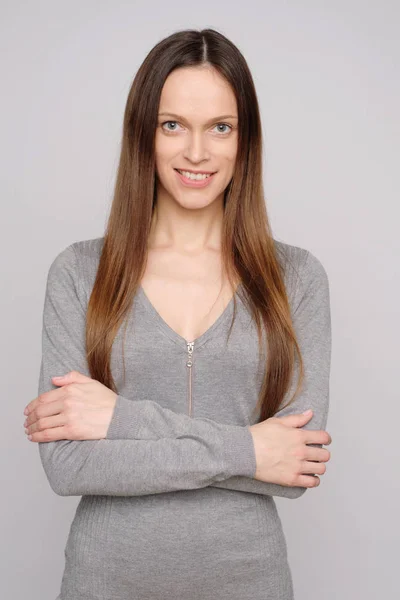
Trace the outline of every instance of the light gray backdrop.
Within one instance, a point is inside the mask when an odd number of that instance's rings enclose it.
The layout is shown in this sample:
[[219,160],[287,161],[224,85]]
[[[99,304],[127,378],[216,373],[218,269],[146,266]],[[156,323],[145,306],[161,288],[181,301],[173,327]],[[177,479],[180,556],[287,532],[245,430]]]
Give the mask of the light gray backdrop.
[[102,235],[108,212],[118,158],[124,106],[134,74],[149,50],[162,38],[179,29],[214,27],[229,37],[243,51],[255,78],[262,113],[265,148],[265,189],[275,238],[311,250],[324,263],[330,279],[333,335],[330,412],[327,429],[332,436],[331,459],[318,489],[309,490],[297,501],[276,498],[286,535],[297,600],[389,600],[398,598],[399,522],[399,260],[399,12],[398,1],[354,0],[232,3],[203,0],[196,4],[173,0],[168,2],[78,1],[1,1],[1,210],[1,366],[1,551],[0,596],[6,600],[54,600],[58,594],[64,562],[63,550],[79,497],[62,498],[53,493],[42,470],[37,444],[25,439],[23,407],[36,396],[40,363],[42,310],[47,271],[56,254],[74,241]]

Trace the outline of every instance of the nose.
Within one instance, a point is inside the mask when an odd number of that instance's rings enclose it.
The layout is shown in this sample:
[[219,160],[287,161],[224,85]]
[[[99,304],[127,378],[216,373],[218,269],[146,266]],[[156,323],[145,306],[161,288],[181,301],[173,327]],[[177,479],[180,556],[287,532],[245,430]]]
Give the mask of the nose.
[[184,157],[188,159],[191,163],[197,163],[201,161],[209,158],[209,153],[207,148],[207,144],[205,139],[201,132],[194,132],[188,135],[187,142],[184,153]]

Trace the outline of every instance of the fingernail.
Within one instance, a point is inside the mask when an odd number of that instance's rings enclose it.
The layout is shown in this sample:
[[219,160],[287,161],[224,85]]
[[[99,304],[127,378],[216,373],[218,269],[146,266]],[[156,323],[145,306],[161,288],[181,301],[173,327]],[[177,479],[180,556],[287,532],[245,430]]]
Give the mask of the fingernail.
[[309,409],[303,412],[303,414],[306,414],[304,415],[311,413],[311,409]]

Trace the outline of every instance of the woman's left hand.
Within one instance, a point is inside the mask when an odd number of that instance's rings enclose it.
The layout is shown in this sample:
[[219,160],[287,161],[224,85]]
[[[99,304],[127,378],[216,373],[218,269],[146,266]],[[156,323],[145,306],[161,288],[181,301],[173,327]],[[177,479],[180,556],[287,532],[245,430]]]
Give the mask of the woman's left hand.
[[24,426],[26,427],[25,433],[32,436],[30,440],[36,442],[46,442],[58,440],[88,440],[105,438],[113,413],[117,397],[117,394],[99,382],[76,371],[72,371],[59,378],[53,376],[52,381],[60,388],[43,393],[28,404],[24,412],[27,416]]

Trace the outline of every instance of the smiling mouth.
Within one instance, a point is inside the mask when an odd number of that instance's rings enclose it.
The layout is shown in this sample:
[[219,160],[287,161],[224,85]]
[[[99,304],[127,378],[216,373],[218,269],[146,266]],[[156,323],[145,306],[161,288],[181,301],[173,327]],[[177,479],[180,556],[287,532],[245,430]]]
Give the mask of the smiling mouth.
[[209,178],[217,172],[205,173],[194,173],[190,171],[181,170],[176,168],[173,170],[175,170],[183,176],[194,181],[199,181],[204,180]]

